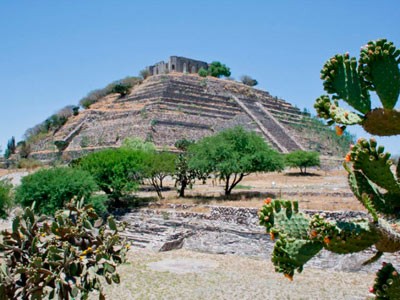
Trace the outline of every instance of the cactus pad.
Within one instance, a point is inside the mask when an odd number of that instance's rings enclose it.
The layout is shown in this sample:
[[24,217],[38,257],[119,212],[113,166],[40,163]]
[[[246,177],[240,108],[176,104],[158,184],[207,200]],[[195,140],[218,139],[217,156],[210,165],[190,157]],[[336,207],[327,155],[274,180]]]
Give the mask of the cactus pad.
[[400,279],[399,275],[397,271],[392,264],[388,263],[389,264],[383,263],[383,267],[377,272],[377,274],[374,285],[371,291],[373,293],[376,295],[376,299],[380,300],[387,299],[400,299]]
[[355,58],[350,58],[348,54],[336,55],[326,62],[321,72],[321,77],[324,81],[324,88],[329,94],[333,94],[333,99],[342,99],[355,109],[364,114],[371,110],[371,106],[370,95],[357,71],[357,63]]
[[392,42],[387,42],[386,38],[379,40],[369,42],[366,46],[361,49],[359,69],[360,73],[363,77],[369,89],[376,91],[385,109],[394,109],[400,93],[400,71],[398,66],[400,54],[400,50],[396,49]]
[[285,235],[281,235],[279,239],[276,243],[272,255],[272,261],[275,266],[275,271],[286,274],[284,275],[291,279],[292,279],[295,269],[300,273],[303,269],[303,265],[318,253],[322,248],[322,244],[318,241],[314,241],[290,238]]
[[365,115],[365,119],[362,125],[365,130],[371,134],[379,136],[383,136],[398,135],[400,134],[400,111],[392,109],[388,109],[376,108]]
[[310,220],[308,216],[307,216],[302,213],[298,212],[298,206],[297,202],[293,202],[284,200],[272,200],[269,204],[265,204],[259,213],[260,225],[266,226],[267,232],[271,232],[277,237],[281,234],[286,234],[293,238],[297,238],[302,239],[308,237],[309,225]]

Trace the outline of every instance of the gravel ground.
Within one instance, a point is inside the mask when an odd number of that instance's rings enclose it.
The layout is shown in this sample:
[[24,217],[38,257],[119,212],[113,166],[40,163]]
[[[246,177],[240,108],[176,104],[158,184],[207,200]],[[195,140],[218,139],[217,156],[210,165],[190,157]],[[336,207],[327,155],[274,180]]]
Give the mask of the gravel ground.
[[[119,272],[121,276],[121,285],[106,286],[107,299],[242,299],[367,299],[372,295],[368,293],[368,287],[373,284],[374,274],[337,272],[306,267],[302,274],[296,274],[292,282],[285,278],[280,274],[275,273],[271,261],[230,255],[209,254],[184,250],[178,250],[167,252],[153,252],[146,250],[132,249],[129,253],[127,263],[119,267]],[[91,299],[97,299],[94,294]]]

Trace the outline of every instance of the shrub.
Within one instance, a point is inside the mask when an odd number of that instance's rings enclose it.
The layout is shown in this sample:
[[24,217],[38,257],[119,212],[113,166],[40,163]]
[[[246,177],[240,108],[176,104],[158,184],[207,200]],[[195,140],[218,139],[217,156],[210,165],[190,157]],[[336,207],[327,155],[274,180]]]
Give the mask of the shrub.
[[198,75],[201,77],[207,77],[208,75],[208,71],[206,69],[202,68],[200,68],[198,72]]
[[150,75],[150,73],[148,69],[144,69],[139,72],[139,76],[144,79],[147,79]]
[[220,62],[216,61],[213,61],[209,66],[208,71],[208,75],[219,78],[223,76],[228,77],[231,75],[230,68]]
[[294,151],[290,153],[285,156],[285,162],[287,166],[292,167],[299,167],[302,174],[306,174],[307,172],[307,167],[320,166],[320,162],[319,153],[317,152],[311,151],[307,151],[297,150],[299,151]]
[[127,95],[130,91],[132,87],[133,86],[126,84],[118,83],[112,88],[111,92],[113,93],[117,93],[123,96]]
[[142,151],[136,151],[128,149],[108,149],[93,153],[81,158],[73,163],[74,166],[89,172],[93,177],[98,185],[110,198],[110,205],[119,207],[122,206],[121,197],[136,189],[143,174],[143,162],[145,158],[145,153]]
[[258,81],[247,75],[243,75],[240,79],[243,84],[250,86],[256,86],[258,83]]
[[83,197],[87,199],[97,188],[95,181],[89,173],[84,171],[65,167],[55,167],[57,168],[43,169],[22,178],[21,184],[16,190],[16,202],[20,203],[23,206],[31,206],[34,201],[36,203],[35,210],[38,212],[49,215],[53,214],[59,209],[63,208],[65,204],[75,197],[79,199]]
[[145,141],[139,138],[125,138],[123,142],[121,148],[126,149],[140,151],[146,151],[144,152],[152,151],[156,151],[156,148],[153,142]]
[[118,227],[112,218],[108,218],[108,226],[101,224],[103,223],[90,206],[82,208],[69,205],[67,213],[61,211],[57,213],[54,221],[36,217],[30,208],[26,208],[23,214],[13,220],[11,231],[3,231],[0,247],[4,256],[0,270],[0,299],[88,299],[89,292],[96,290],[100,292],[99,299],[105,299],[102,287],[104,280],[109,284],[120,282],[120,277],[116,270],[117,265],[125,261],[125,255],[130,246],[122,240],[119,233],[124,227]]
[[13,154],[15,154],[16,148],[16,144],[14,136],[9,140],[8,139],[7,147],[5,151],[4,157],[7,159]]
[[0,180],[0,217],[2,218],[6,218],[7,216],[7,211],[12,205],[12,184],[7,180]]
[[33,169],[38,168],[43,166],[42,162],[39,161],[39,160],[24,158],[23,158],[19,160],[17,164],[17,167],[23,169]]

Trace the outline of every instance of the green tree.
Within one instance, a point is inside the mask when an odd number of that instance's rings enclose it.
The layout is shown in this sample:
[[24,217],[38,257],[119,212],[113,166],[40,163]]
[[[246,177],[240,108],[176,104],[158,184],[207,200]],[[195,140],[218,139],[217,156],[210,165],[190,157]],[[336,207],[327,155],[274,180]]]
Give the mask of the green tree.
[[174,173],[175,167],[175,161],[176,155],[168,152],[152,152],[146,152],[146,158],[144,162],[144,170],[143,174],[144,178],[148,179],[155,189],[159,198],[161,199],[163,198],[162,193],[163,185],[163,181],[165,177]]
[[143,176],[143,163],[145,159],[145,153],[142,151],[138,151],[127,149],[108,149],[89,154],[79,159],[73,163],[73,167],[78,167],[90,173],[94,178],[97,184],[110,198],[110,205],[118,207],[122,207],[121,197],[136,189]]
[[116,83],[114,87],[113,87],[111,91],[114,93],[117,93],[123,96],[127,95],[130,91],[132,87],[133,86],[129,84],[117,83]]
[[75,197],[89,199],[90,195],[97,189],[97,185],[91,175],[87,172],[66,167],[56,167],[58,168],[43,169],[22,178],[21,184],[16,190],[15,199],[16,197],[16,202],[25,207],[30,207],[35,202],[35,210],[38,212],[49,215],[53,215],[58,209],[64,208],[65,204]]
[[285,155],[285,164],[290,167],[296,167],[300,168],[300,172],[303,174],[307,174],[307,167],[309,167],[320,166],[320,162],[319,153],[314,151],[307,151],[297,150]]
[[12,184],[7,180],[0,180],[0,217],[2,218],[6,218],[7,216],[7,210],[11,207],[13,202],[12,199]]
[[208,75],[208,71],[206,69],[202,68],[200,68],[198,72],[198,75],[201,77],[207,77]]
[[257,85],[258,83],[258,81],[247,75],[243,75],[240,79],[243,84],[247,85],[252,87]]
[[230,68],[220,62],[216,61],[215,61],[211,63],[208,68],[208,74],[211,76],[219,78],[223,76],[228,77],[231,75]]
[[10,156],[16,152],[16,146],[15,137],[13,136],[9,141],[8,139],[7,147],[5,151],[4,156],[6,159],[10,158]]
[[225,195],[229,195],[234,187],[246,176],[255,172],[282,171],[284,166],[282,156],[278,153],[270,148],[260,136],[253,132],[249,132],[240,127],[236,127],[221,132],[216,135],[204,138],[189,148],[191,155],[189,163],[189,167],[193,169],[198,170],[202,173],[215,173],[221,180],[225,181]]
[[178,189],[178,193],[179,197],[185,197],[185,191],[187,187],[192,187],[195,181],[198,176],[198,172],[196,170],[189,168],[189,156],[188,149],[190,145],[194,144],[194,141],[184,139],[179,140],[175,143],[175,147],[181,151],[176,158],[174,178],[175,178],[175,185]]

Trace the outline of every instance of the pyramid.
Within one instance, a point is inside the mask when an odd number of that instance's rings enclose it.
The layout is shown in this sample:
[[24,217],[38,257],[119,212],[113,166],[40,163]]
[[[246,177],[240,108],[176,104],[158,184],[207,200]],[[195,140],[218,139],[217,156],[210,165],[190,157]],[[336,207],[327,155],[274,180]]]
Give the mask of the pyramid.
[[297,150],[316,150],[326,155],[341,155],[339,147],[330,141],[325,141],[317,134],[321,131],[312,123],[310,118],[288,102],[271,96],[268,92],[256,89],[235,81],[210,77],[203,78],[195,74],[172,73],[151,76],[133,88],[129,94],[122,97],[118,94],[110,94],[77,115],[70,117],[66,124],[59,129],[32,145],[31,157],[42,160],[50,160],[60,154],[55,146],[55,142],[66,144],[61,154],[70,158],[78,157],[85,153],[105,148],[119,147],[125,138],[136,137],[153,142],[158,147],[173,150],[175,142],[181,139],[198,140],[203,137],[212,135],[224,129],[240,125],[261,135],[271,147],[282,153],[286,153]]

